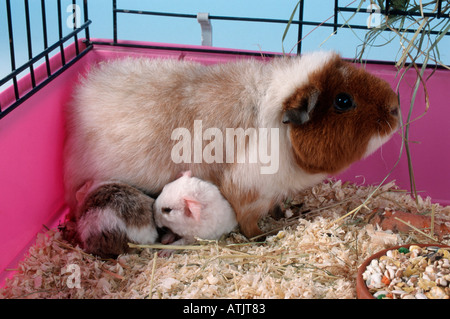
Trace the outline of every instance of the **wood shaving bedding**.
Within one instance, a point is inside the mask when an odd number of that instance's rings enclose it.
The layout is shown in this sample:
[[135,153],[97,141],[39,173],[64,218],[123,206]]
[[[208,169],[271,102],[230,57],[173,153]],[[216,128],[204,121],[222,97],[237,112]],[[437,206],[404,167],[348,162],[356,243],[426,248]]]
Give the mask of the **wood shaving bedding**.
[[[359,265],[368,257],[379,250],[393,246],[418,242],[430,244],[430,239],[416,232],[400,233],[383,230],[370,222],[376,214],[381,214],[386,208],[414,213],[427,214],[433,213],[440,218],[450,220],[450,207],[433,206],[430,199],[419,198],[417,204],[408,194],[397,189],[394,182],[388,183],[376,191],[370,199],[365,201],[376,188],[329,180],[299,194],[284,205],[282,212],[290,218],[275,219],[269,216],[260,222],[261,228],[268,233],[264,239],[258,238],[251,242],[236,231],[220,241],[201,241],[190,249],[177,251],[169,258],[158,258],[157,249],[141,248],[138,253],[120,256],[117,260],[102,260],[86,253],[63,240],[59,229],[52,229],[39,234],[35,243],[18,266],[15,273],[0,291],[0,298],[217,298],[237,298],[241,299],[266,298],[356,298],[356,276]],[[340,220],[344,215],[359,207],[357,212]],[[449,238],[445,238],[439,243],[450,244]]]

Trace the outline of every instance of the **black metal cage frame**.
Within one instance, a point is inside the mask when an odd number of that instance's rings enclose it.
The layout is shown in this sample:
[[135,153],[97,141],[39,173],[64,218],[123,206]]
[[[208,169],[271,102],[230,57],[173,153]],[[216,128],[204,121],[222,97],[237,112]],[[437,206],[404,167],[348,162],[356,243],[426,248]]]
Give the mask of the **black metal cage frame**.
[[[173,50],[178,50],[173,47],[165,47],[141,44],[130,44],[118,41],[118,14],[136,14],[152,16],[161,16],[177,18],[197,19],[198,15],[149,11],[131,10],[124,8],[118,8],[117,0],[112,0],[112,6],[113,28],[111,41],[91,41],[90,31],[89,27],[91,23],[88,12],[88,0],[72,0],[72,4],[82,3],[84,19],[82,24],[78,27],[74,25],[73,31],[63,36],[62,0],[55,0],[58,14],[57,25],[59,36],[59,40],[50,45],[48,39],[47,11],[45,4],[45,0],[41,0],[41,12],[33,12],[33,14],[40,14],[42,18],[43,51],[34,55],[31,36],[29,0],[24,0],[24,13],[26,24],[26,39],[28,51],[28,61],[20,66],[16,66],[16,44],[13,31],[13,24],[11,10],[11,0],[6,0],[6,15],[8,30],[11,73],[0,80],[0,92],[12,82],[15,100],[11,105],[0,105],[0,120],[86,54],[96,45],[127,46],[147,48],[155,48]],[[357,13],[359,9],[346,6],[339,6],[339,0],[334,0],[334,14],[332,22],[314,21],[304,20],[304,0],[298,2],[298,17],[291,20],[285,19],[276,19],[209,15],[210,20],[222,20],[282,24],[286,25],[290,24],[298,26],[297,39],[297,54],[301,54],[304,26],[326,27],[332,28],[335,33],[340,27],[367,30],[367,25],[357,25],[339,21],[339,12],[350,12]],[[29,69],[31,85],[32,89],[23,93],[19,91],[18,76]],[[47,78],[37,83],[34,73],[35,64],[44,59],[47,72]],[[216,48],[196,48],[182,49],[193,51],[255,55],[260,55],[257,53],[229,50],[223,51]],[[408,12],[393,9],[391,1],[387,0],[384,3],[384,9],[380,12],[385,15],[412,15]],[[53,71],[49,61],[49,56],[59,52],[61,59],[61,66]],[[70,59],[66,59],[64,47],[67,43],[75,43],[76,56]],[[439,18],[443,17],[450,18],[442,14],[442,0],[437,0],[437,11],[433,13],[423,13],[424,15]],[[79,37],[84,33],[84,46],[80,49],[79,42]],[[412,29],[405,32],[417,32]]]
[[[56,2],[58,14],[58,26],[59,40],[49,46],[48,39],[47,10],[45,0],[41,0],[41,12],[36,14],[41,14],[42,18],[42,25],[43,41],[44,51],[34,55],[31,37],[30,9],[29,0],[24,0],[25,15],[26,27],[28,56],[29,60],[21,66],[16,66],[16,48],[15,39],[13,33],[13,27],[11,9],[11,0],[6,0],[6,14],[8,29],[10,59],[11,73],[0,80],[0,92],[3,91],[5,85],[12,81],[14,92],[15,102],[5,109],[0,104],[0,120],[64,71],[86,54],[92,47],[90,43],[89,26],[91,22],[88,18],[88,0],[83,0],[84,18],[84,23],[78,27],[74,26],[74,30],[67,35],[63,35],[62,0]],[[32,89],[24,94],[19,90],[18,80],[18,76],[29,68],[29,71]],[[35,64],[41,61],[44,57],[47,74],[47,78],[43,81],[37,84],[35,76]],[[75,58],[67,61],[64,50],[64,45],[72,40],[75,44],[76,54]],[[61,58],[61,67],[55,70],[51,69],[49,56],[59,51]],[[79,34],[84,31],[87,47],[83,50],[81,50],[78,43]],[[71,2],[76,5],[76,0]]]

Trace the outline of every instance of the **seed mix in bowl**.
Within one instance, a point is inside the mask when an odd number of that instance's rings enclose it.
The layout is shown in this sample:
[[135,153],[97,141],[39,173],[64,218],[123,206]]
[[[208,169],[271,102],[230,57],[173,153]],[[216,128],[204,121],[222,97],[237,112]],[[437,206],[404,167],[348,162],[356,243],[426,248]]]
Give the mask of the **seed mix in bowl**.
[[416,245],[412,245],[408,248],[402,246],[398,249],[388,250],[386,254],[377,259],[372,260],[362,275],[367,287],[374,297],[380,299],[450,299],[450,248],[433,247],[433,246],[420,247]]

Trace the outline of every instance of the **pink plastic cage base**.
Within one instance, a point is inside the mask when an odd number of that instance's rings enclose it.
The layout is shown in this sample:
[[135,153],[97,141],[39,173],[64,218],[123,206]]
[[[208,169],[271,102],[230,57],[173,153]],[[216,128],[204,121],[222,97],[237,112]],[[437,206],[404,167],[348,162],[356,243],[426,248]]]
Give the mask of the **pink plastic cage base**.
[[[204,63],[223,63],[235,59],[250,58],[246,55],[226,53],[227,48],[216,51],[200,52],[203,47],[145,43],[147,45],[172,47],[171,50],[122,47],[103,45],[97,45],[78,61],[0,121],[0,148],[2,152],[0,163],[0,286],[25,254],[30,245],[34,243],[37,234],[43,230],[43,225],[52,228],[62,221],[67,211],[64,199],[62,167],[63,163],[64,123],[63,106],[70,97],[72,87],[80,75],[86,72],[92,64],[105,60],[119,58],[126,56],[144,56],[152,58],[172,58],[198,61]],[[450,203],[450,139],[450,109],[446,107],[450,98],[450,72],[445,70],[437,70],[429,80],[427,84],[431,107],[425,116],[411,125],[410,140],[420,142],[411,146],[416,184],[422,196],[431,196],[434,201],[445,205]],[[362,184],[378,184],[388,175],[398,160],[402,137],[398,134],[369,158],[352,165],[348,170],[336,177]],[[409,71],[400,85],[402,113],[405,119],[409,108],[412,89],[415,79],[414,71]],[[387,180],[395,180],[402,189],[409,189],[409,176],[406,156],[403,152],[400,162],[391,173]],[[396,68],[391,65],[370,63],[366,66],[369,71],[387,80],[395,88],[398,81]],[[419,90],[413,114],[413,119],[423,113],[425,109],[423,90]],[[13,89],[9,88],[0,94],[0,105],[7,105],[13,98]],[[30,80],[27,76],[19,81],[20,92],[25,92],[30,89]],[[36,79],[42,81],[46,76],[46,69],[43,65],[35,69]],[[65,49],[65,54],[68,59],[75,56],[74,43]],[[56,55],[51,60],[52,70],[60,67],[60,56]],[[78,45],[85,47],[81,39]],[[268,59],[262,57],[254,56],[258,59]]]

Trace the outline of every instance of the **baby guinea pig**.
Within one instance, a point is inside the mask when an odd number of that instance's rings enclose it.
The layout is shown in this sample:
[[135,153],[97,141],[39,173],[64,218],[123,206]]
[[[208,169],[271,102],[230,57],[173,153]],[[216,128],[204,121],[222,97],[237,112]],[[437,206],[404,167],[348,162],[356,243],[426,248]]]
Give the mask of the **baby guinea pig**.
[[129,185],[116,181],[97,183],[88,180],[76,193],[76,197],[79,204],[79,218],[77,222],[77,230],[79,239],[85,251],[103,258],[116,258],[118,255],[131,252],[128,245],[129,242],[137,244],[151,244],[156,242],[158,235],[154,222],[153,213],[154,199],[146,195],[139,190]]
[[[162,193],[157,198],[154,205],[154,213],[156,225],[160,228],[166,227],[181,238],[171,244],[176,245],[183,245],[195,242],[195,237],[213,240],[218,239],[223,235],[227,234],[237,227],[236,215],[230,205],[222,195],[216,186],[192,176],[190,170],[183,173],[181,177],[170,183],[164,186]],[[171,241],[163,237],[161,243],[167,243]],[[169,234],[165,236],[170,236],[173,234]]]

